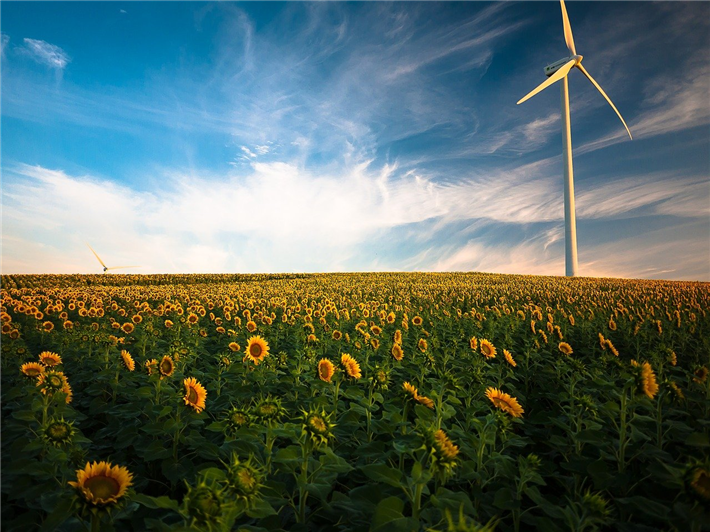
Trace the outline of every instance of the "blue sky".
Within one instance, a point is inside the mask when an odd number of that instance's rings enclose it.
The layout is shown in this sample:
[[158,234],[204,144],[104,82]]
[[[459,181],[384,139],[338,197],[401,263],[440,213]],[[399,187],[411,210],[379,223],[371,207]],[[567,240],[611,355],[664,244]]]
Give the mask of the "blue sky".
[[[564,232],[559,87],[554,85],[520,106],[515,102],[544,80],[543,66],[568,55],[563,40],[560,6],[555,2],[360,3],[54,2],[2,2],[2,269],[4,273],[101,271],[84,242],[90,242],[108,265],[140,265],[135,273],[418,270],[471,270],[507,273],[564,275]],[[587,68],[615,103],[635,136],[631,142],[612,109],[578,71],[569,74],[581,275],[710,280],[710,2],[570,2],[567,6],[577,48]]]

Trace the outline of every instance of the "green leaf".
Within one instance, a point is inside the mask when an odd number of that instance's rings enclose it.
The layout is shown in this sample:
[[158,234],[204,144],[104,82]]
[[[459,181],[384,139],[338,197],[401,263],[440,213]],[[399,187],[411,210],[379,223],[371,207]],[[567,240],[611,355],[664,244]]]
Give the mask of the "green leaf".
[[520,501],[516,499],[514,492],[508,488],[502,488],[497,491],[495,495],[493,504],[498,508],[506,510],[511,510],[520,507]]
[[276,515],[277,513],[270,503],[261,499],[257,499],[253,504],[246,512],[247,516],[258,519],[266,517],[272,515]]
[[151,509],[169,509],[178,512],[179,508],[178,502],[166,496],[154,497],[141,494],[136,494],[131,497],[131,500]]
[[398,519],[404,518],[403,517],[404,502],[398,497],[387,497],[380,502],[375,509],[371,525],[371,530],[374,531],[383,527]]
[[374,481],[384,483],[394,487],[400,487],[402,474],[399,470],[390,467],[384,464],[372,464],[370,465],[366,465],[360,468],[363,473],[369,478]]
[[710,447],[710,443],[709,439],[708,434],[704,433],[692,433],[686,440],[686,445],[697,447]]

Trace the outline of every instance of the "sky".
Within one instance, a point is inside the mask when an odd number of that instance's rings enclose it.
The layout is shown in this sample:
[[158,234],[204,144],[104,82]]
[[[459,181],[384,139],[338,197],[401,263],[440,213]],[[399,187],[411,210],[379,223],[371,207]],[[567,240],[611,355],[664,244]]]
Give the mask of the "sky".
[[[88,242],[108,266],[139,266],[117,272],[153,273],[387,271],[464,271],[564,275],[564,220],[560,90],[556,84],[520,105],[515,103],[544,80],[544,66],[569,55],[564,43],[560,3],[550,2],[224,2],[1,2],[1,71],[2,273],[99,273],[102,268],[87,246]],[[635,138],[631,141],[613,110],[579,70],[569,76],[580,275],[589,276],[710,281],[710,2],[585,2],[569,1],[567,7],[577,49],[585,66],[621,112]]]

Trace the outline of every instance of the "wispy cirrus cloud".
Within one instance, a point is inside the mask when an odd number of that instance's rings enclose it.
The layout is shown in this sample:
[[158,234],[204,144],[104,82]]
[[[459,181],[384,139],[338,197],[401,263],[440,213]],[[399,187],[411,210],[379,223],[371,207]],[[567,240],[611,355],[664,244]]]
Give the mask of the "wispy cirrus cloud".
[[60,47],[42,40],[23,38],[24,46],[20,49],[38,62],[54,69],[63,70],[71,60],[68,54]]

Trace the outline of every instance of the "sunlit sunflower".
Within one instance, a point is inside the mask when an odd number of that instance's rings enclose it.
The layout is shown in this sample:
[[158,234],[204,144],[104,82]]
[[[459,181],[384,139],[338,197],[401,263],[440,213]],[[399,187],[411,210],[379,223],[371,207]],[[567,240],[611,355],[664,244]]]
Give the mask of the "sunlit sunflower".
[[459,453],[459,449],[448,437],[443,430],[439,429],[434,435],[434,446],[440,460],[452,461],[455,460]]
[[509,351],[504,349],[503,352],[505,359],[512,367],[516,367],[517,365],[512,355]]
[[240,351],[241,347],[237,342],[230,342],[228,346],[228,347],[232,352],[236,352]]
[[337,341],[341,339],[342,338],[342,334],[341,331],[337,330],[334,330],[332,334],[332,339]]
[[426,340],[422,338],[418,341],[418,345],[417,346],[422,353],[426,352],[428,347],[428,344]]
[[164,324],[165,328],[172,328],[174,324],[171,320],[165,320]]
[[397,343],[395,343],[391,349],[391,353],[394,359],[398,361],[402,361],[404,353],[401,346]]
[[122,349],[121,354],[121,355],[123,362],[128,370],[132,372],[133,371],[135,370],[135,363],[132,357],[128,351]]
[[246,354],[245,359],[249,358],[256,366],[268,355],[269,351],[268,343],[260,336],[254,336],[249,338],[246,348]]
[[30,362],[22,365],[21,370],[24,375],[30,377],[35,378],[45,371],[45,366],[39,363],[34,362]]
[[87,463],[83,470],[77,470],[77,482],[70,481],[69,485],[77,489],[89,503],[99,506],[103,506],[116,503],[119,499],[125,495],[128,488],[132,483],[132,474],[123,466],[111,466],[110,462],[100,461],[102,462]]
[[347,375],[352,378],[357,379],[362,378],[361,369],[359,364],[353,357],[348,354],[342,354],[341,359],[341,364],[344,368]]
[[124,333],[129,334],[133,333],[135,329],[135,328],[134,324],[130,322],[125,322],[121,327]]
[[521,417],[524,412],[523,408],[521,407],[516,398],[512,397],[508,394],[501,391],[496,388],[490,387],[486,391],[486,396],[493,404],[497,408],[509,414],[514,417]]
[[53,395],[57,392],[62,391],[68,383],[64,373],[52,370],[48,370],[39,374],[37,381],[36,386],[39,387],[41,392],[46,395]]
[[169,377],[173,375],[174,369],[174,363],[173,359],[169,355],[165,355],[161,360],[158,366],[159,371],[162,377]]
[[401,330],[396,330],[394,336],[394,343],[396,344],[400,344],[401,346],[402,340],[402,334]]
[[247,322],[246,327],[249,333],[254,332],[257,328],[257,326],[255,322],[250,320],[250,321]]
[[606,350],[607,349],[606,340],[602,333],[598,333],[598,337],[600,346],[602,349],[602,350]]
[[677,364],[677,356],[675,352],[673,351],[672,350],[669,357],[669,361],[672,366],[676,366]]
[[45,321],[42,326],[43,330],[46,332],[50,332],[54,329],[54,325],[53,323],[49,321]]
[[559,351],[568,356],[572,354],[573,353],[573,349],[572,348],[568,343],[564,342],[560,342],[558,346]]
[[335,369],[333,363],[329,359],[325,358],[319,361],[318,366],[318,375],[320,379],[325,382],[331,382]]
[[618,351],[610,340],[606,339],[608,340],[605,340],[605,344],[606,346],[613,355],[617,357],[619,356],[619,352]]
[[478,349],[478,339],[474,336],[475,337],[471,337],[469,343],[471,349],[475,351]]
[[417,315],[412,318],[412,324],[416,326],[421,326],[423,322],[423,319],[419,316]]
[[60,356],[56,353],[48,351],[43,351],[39,356],[40,363],[48,367],[53,367],[62,364],[62,360]]
[[199,318],[196,314],[192,313],[190,313],[187,318],[187,320],[188,324],[192,325],[197,323],[199,319]]
[[644,394],[653,399],[657,393],[659,389],[656,379],[656,377],[651,366],[649,362],[644,362],[641,367],[641,386]]
[[415,398],[416,401],[421,404],[428,408],[433,409],[435,405],[434,404],[433,400],[425,396],[417,394]]
[[143,317],[139,314],[137,314],[132,317],[133,324],[139,324],[143,321]]
[[613,318],[610,318],[609,322],[608,323],[608,328],[613,331],[615,331],[617,330],[617,326]]
[[194,378],[187,378],[183,381],[185,388],[185,394],[184,398],[185,405],[191,406],[199,414],[205,407],[205,402],[207,393],[204,387]]
[[495,347],[489,340],[485,339],[480,339],[480,346],[481,352],[486,358],[491,359],[495,358],[497,351]]

